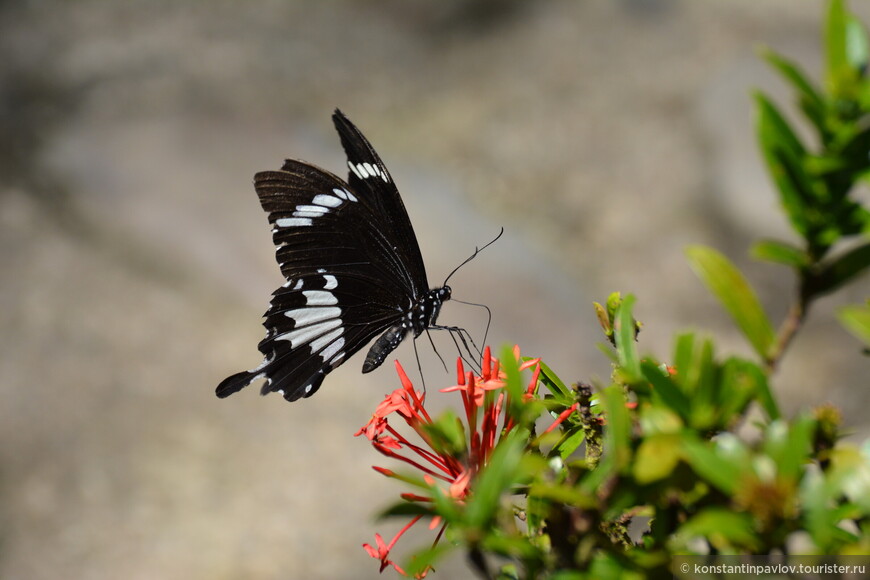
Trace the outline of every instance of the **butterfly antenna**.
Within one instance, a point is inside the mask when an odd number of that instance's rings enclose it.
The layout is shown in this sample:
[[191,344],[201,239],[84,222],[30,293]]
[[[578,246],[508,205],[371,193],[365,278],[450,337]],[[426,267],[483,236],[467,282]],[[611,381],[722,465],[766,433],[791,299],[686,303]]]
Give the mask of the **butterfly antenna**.
[[449,274],[445,280],[443,285],[447,286],[446,285],[449,280],[458,270],[469,262],[477,256],[481,252],[488,247],[494,243],[502,236],[504,232],[504,228],[502,226],[498,235],[493,239],[483,246],[479,248],[476,247],[472,255],[470,256],[461,263]]

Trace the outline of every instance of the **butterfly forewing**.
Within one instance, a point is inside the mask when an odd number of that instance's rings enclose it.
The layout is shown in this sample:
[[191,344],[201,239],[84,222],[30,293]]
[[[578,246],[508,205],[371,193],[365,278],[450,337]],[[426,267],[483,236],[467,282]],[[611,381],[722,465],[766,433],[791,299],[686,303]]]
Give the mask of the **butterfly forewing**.
[[258,345],[265,358],[257,368],[230,376],[218,386],[217,396],[225,397],[260,378],[266,379],[262,393],[279,391],[290,401],[313,394],[330,372],[388,328],[392,340],[380,339],[371,350],[378,353],[376,365],[367,359],[367,371],[381,363],[383,353],[391,351],[411,328],[411,314],[429,299],[425,271],[414,232],[398,192],[385,166],[361,133],[338,110],[333,118],[346,152],[350,171],[348,183],[329,172],[302,161],[287,160],[280,171],[265,171],[255,175],[255,188],[271,223],[277,259],[287,283],[275,291],[264,321],[268,334]]
[[424,263],[413,227],[396,186],[385,165],[363,134],[343,115],[337,112],[333,119],[348,160],[348,182],[355,190],[369,193],[366,197],[382,217],[381,228],[389,233],[395,252],[401,257],[403,268],[410,274],[415,285],[415,294],[420,296],[429,290]]

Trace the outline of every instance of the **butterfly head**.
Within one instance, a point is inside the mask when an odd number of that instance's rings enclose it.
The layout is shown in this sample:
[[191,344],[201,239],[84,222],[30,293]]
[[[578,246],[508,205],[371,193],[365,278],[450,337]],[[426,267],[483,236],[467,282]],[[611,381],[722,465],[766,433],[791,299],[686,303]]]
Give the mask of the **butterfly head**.
[[426,293],[412,309],[409,315],[412,329],[415,337],[419,336],[425,329],[435,325],[443,303],[451,298],[451,288],[445,285],[444,287],[432,289]]

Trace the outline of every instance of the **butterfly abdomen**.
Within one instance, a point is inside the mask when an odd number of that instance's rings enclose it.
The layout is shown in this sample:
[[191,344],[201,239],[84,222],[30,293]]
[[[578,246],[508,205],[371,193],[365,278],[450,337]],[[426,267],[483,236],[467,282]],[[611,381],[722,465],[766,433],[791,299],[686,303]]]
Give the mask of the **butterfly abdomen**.
[[397,348],[409,330],[408,326],[406,322],[402,322],[389,328],[377,339],[368,352],[363,365],[362,372],[367,373],[372,371],[379,367],[390,353]]

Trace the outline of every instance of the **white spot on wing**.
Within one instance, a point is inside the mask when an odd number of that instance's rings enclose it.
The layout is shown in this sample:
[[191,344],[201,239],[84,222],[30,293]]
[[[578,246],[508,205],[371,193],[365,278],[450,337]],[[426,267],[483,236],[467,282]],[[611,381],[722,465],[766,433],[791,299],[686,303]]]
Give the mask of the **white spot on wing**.
[[322,216],[325,212],[311,211],[302,211],[298,210],[293,213],[293,217],[306,218],[318,218]]
[[[262,362],[258,366],[253,369],[251,369],[247,372],[253,373],[257,373],[264,368],[270,363],[274,360],[274,355],[275,357],[274,351],[270,356],[266,356]],[[256,377],[250,380],[252,382],[258,378]]]
[[338,302],[335,296],[331,292],[320,290],[303,291],[306,298],[306,305],[311,306],[323,306],[334,305]]
[[368,162],[362,164],[365,169],[366,173],[371,177],[373,177],[377,175],[377,173],[375,169]]
[[293,288],[294,290],[298,290],[302,288],[303,286],[303,280],[301,279],[299,279]]
[[341,326],[341,319],[332,319],[323,322],[298,329],[276,336],[274,340],[286,340],[291,342],[292,348],[305,344],[319,337],[328,332]]
[[366,168],[366,164],[362,163],[356,165],[357,171],[361,178],[365,178],[369,177],[369,174]]
[[348,165],[352,172],[357,175],[360,179],[363,179],[363,175],[361,175],[359,171],[355,165],[352,162],[348,161]]
[[339,317],[341,313],[341,309],[337,307],[307,307],[285,311],[286,316],[294,320],[296,328],[322,321]]
[[337,287],[337,280],[335,276],[331,275],[324,275],[325,284],[324,289],[329,290],[333,289]]
[[329,209],[320,205],[300,205],[295,208],[297,212],[315,212],[321,215],[327,213]]
[[313,204],[317,204],[320,206],[324,206],[328,208],[338,207],[342,204],[342,200],[336,197],[329,195],[322,194],[318,194],[312,201]]
[[[341,349],[344,345],[345,341],[344,338],[338,338],[320,353],[321,358],[326,361],[335,356]],[[340,334],[341,328],[328,335],[329,336],[336,334],[336,338]],[[314,352],[314,343],[312,343],[312,352]]]
[[[343,328],[338,328],[311,342],[311,352],[316,353],[328,345],[329,346],[320,356],[325,360],[331,357],[341,346],[344,342],[343,338],[339,338],[343,332]],[[336,343],[342,343],[334,351],[333,348]]]
[[342,199],[347,200],[348,198],[347,191],[346,193],[343,189],[337,188],[335,188],[331,191],[338,197]]
[[291,218],[283,218],[276,220],[275,225],[280,228],[283,227],[308,226],[312,225],[312,221],[310,217],[295,217]]

